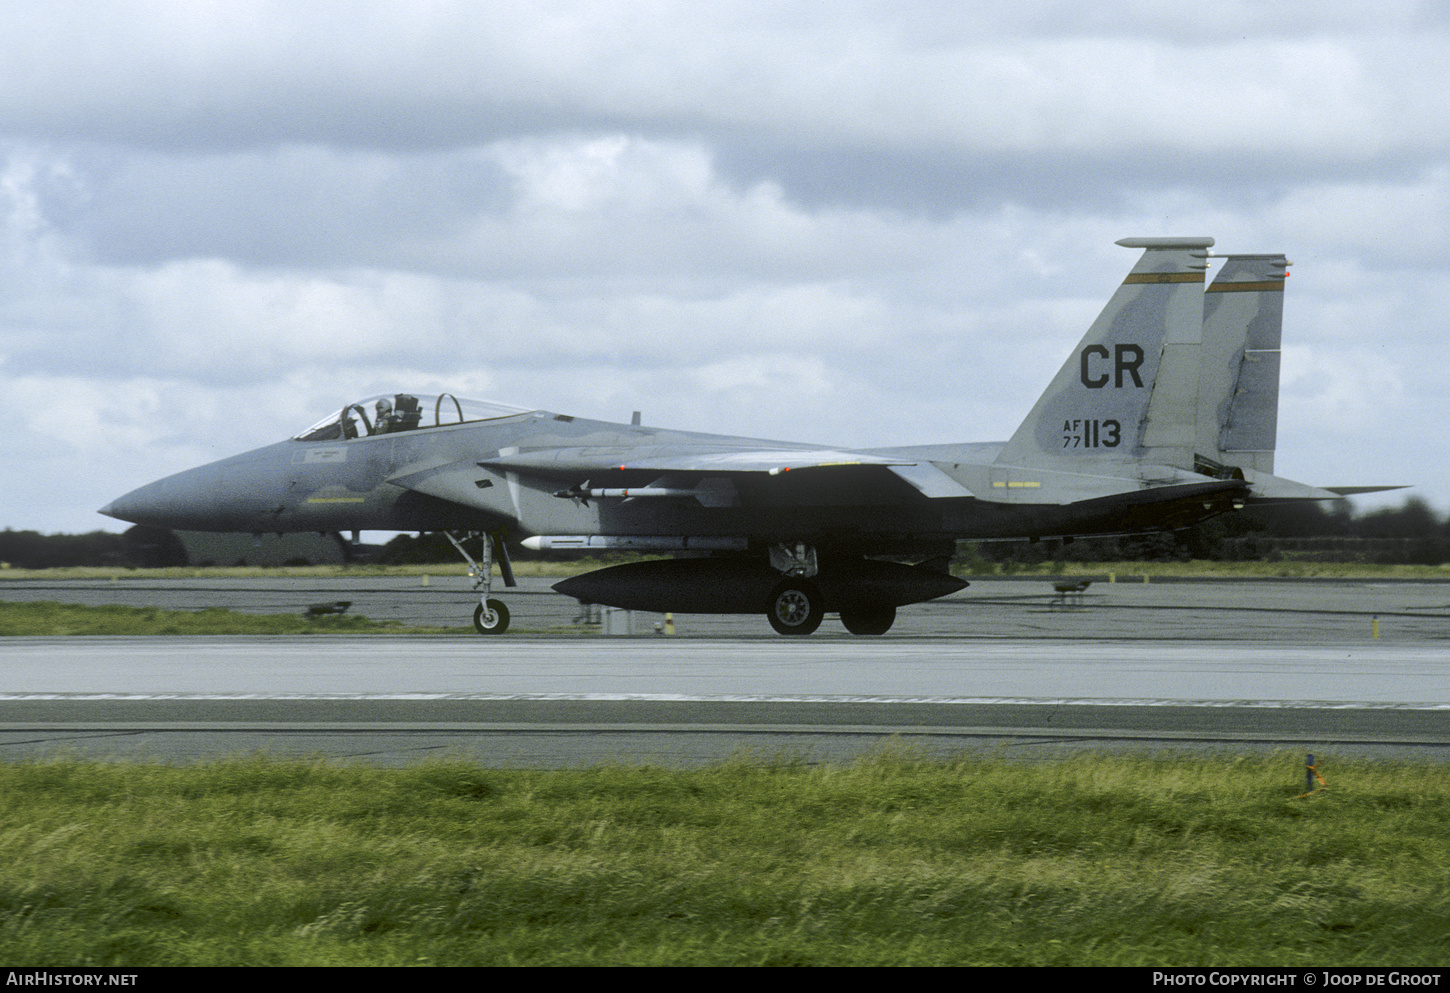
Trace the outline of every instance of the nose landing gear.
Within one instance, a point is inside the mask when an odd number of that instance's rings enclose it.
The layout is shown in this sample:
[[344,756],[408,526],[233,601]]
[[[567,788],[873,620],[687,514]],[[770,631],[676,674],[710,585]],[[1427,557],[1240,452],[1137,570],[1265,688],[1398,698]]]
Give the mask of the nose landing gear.
[[[485,635],[501,634],[507,630],[510,620],[509,610],[501,601],[490,597],[493,557],[497,555],[504,584],[510,588],[517,585],[505,545],[500,534],[477,532],[464,533],[461,539],[451,532],[443,533],[468,563],[474,589],[479,591],[479,605],[475,608],[473,619],[476,632]],[[475,560],[464,547],[463,541],[475,536],[481,539],[480,559]]]
[[503,603],[496,599],[487,598],[475,609],[473,617],[475,629],[481,634],[498,634],[504,632],[508,627],[510,618],[509,611]]

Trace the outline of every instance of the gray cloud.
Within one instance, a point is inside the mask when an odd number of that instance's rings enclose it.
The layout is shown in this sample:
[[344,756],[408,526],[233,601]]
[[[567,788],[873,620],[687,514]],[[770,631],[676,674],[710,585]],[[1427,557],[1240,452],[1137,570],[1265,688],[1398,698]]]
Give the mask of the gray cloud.
[[397,262],[389,257],[400,243],[449,237],[479,215],[500,211],[511,198],[508,177],[489,159],[469,154],[388,156],[377,153],[337,152],[321,146],[287,147],[254,152],[196,155],[142,153],[72,157],[70,167],[76,181],[42,195],[41,206],[60,234],[72,239],[98,262],[113,265],[146,265],[187,258],[225,258],[260,266],[342,267]]
[[1450,297],[1450,165],[1444,147],[1450,38],[1442,5],[1422,2],[1215,5],[871,3],[671,3],[11,3],[0,47],[0,385],[18,402],[0,412],[0,427],[42,492],[7,491],[0,514],[11,527],[99,527],[93,508],[148,478],[293,433],[344,400],[406,383],[620,419],[643,407],[648,421],[698,429],[864,445],[1006,437],[1132,261],[1112,240],[1134,234],[1211,233],[1225,250],[1286,250],[1297,263],[1290,285],[1280,467],[1312,483],[1416,482],[1429,500],[1450,506],[1450,477],[1429,445],[1443,408],[1443,310]]

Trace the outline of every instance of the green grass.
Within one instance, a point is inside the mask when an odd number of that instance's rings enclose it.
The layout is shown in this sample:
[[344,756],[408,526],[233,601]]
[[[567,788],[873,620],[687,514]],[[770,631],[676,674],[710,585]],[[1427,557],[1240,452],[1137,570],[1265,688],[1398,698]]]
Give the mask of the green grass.
[[1330,789],[1302,797],[1302,756],[1202,760],[1097,755],[1037,764],[985,759],[929,761],[906,754],[884,754],[843,767],[743,760],[684,772],[629,766],[553,772],[493,770],[460,761],[381,770],[259,758],[183,767],[66,760],[0,765],[0,960],[10,965],[543,965],[635,964],[846,965],[1444,965],[1450,958],[1450,792],[1443,766],[1326,761]]
[[[468,576],[468,567],[461,559],[456,562],[398,565],[368,564],[286,566],[197,566],[146,568],[83,566],[36,569],[13,568],[7,563],[0,563],[0,591],[5,582],[45,580],[105,580],[110,581],[143,580],[276,578],[351,578],[381,576]],[[512,563],[515,573],[520,576],[567,577],[627,561],[638,561],[659,556],[614,555],[602,558],[590,557],[551,562],[521,561]],[[501,576],[499,567],[494,566],[493,576]]]
[[[298,613],[278,614],[247,614],[220,608],[209,608],[193,611],[165,610],[153,607],[91,606],[42,601],[15,603],[0,602],[0,636],[137,635],[257,635],[395,633],[406,630],[410,634],[435,632],[440,629],[405,627],[399,621],[374,621],[360,615],[346,614],[307,618]],[[463,631],[459,628],[442,630]]]

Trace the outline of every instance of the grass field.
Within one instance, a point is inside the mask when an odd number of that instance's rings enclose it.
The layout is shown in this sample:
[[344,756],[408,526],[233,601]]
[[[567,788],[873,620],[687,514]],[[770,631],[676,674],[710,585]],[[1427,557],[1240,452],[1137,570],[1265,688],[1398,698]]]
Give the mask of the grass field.
[[384,770],[251,758],[195,767],[62,761],[0,765],[0,960],[9,965],[787,965],[1445,965],[1450,959],[1450,789],[1442,766],[1325,761],[1329,788],[1303,796],[1302,755],[1204,760],[1093,755],[1036,764],[986,758],[938,761],[889,752],[842,767],[747,759],[687,772],[627,766],[556,772],[492,770],[459,761]]
[[[44,569],[23,569],[0,566],[0,596],[6,582],[44,580],[171,580],[182,579],[337,578],[381,576],[467,576],[469,567],[461,561],[420,565],[374,565],[370,564],[293,566],[195,566],[159,568],[71,567]],[[627,560],[639,560],[640,556],[621,556],[607,561],[589,558],[557,562],[513,562],[514,572],[524,576],[561,577],[570,576]],[[492,574],[499,577],[500,571],[496,566]]]
[[472,633],[472,628],[433,628],[403,625],[397,621],[374,621],[358,615],[326,615],[308,618],[295,613],[258,615],[216,608],[189,611],[167,610],[151,607],[93,606],[40,601],[16,603],[0,602],[0,635],[41,637],[98,635],[263,635],[391,633],[395,634]]

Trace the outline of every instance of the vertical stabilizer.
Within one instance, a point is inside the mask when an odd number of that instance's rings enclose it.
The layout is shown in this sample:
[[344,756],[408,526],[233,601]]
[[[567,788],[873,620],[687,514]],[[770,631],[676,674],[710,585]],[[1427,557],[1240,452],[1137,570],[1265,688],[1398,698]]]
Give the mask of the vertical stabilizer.
[[1226,256],[1226,261],[1204,295],[1203,340],[1200,380],[1198,453],[1222,465],[1272,473],[1276,440],[1284,289],[1289,263],[1282,253]]
[[1213,238],[1129,238],[1116,244],[1145,251],[996,460],[1001,464],[1113,475],[1129,474],[1128,464],[1143,462],[1192,468],[1197,431],[1200,346],[1204,315],[1202,298],[1208,248],[1214,244]]

